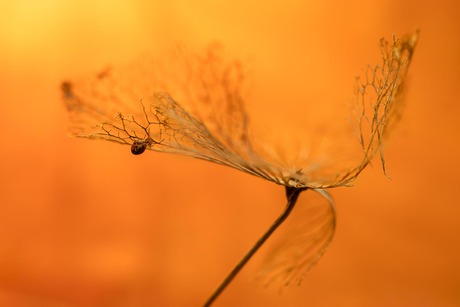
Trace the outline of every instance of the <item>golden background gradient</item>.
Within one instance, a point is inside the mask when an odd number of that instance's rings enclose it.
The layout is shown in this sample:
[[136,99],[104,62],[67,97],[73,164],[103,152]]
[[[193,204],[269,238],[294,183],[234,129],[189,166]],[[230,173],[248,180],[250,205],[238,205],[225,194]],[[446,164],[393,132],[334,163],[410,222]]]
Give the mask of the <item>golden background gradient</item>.
[[[158,1],[21,1],[0,2],[0,306],[199,306],[284,207],[283,188],[228,168],[191,159],[150,152],[136,158],[124,146],[67,137],[68,117],[60,97],[59,83],[67,78],[80,78],[98,71],[109,64],[123,63],[138,57],[143,51],[181,43],[197,48],[217,39],[233,54],[249,59],[254,76],[252,104],[262,122],[286,125],[286,132],[277,130],[281,139],[289,137],[307,116],[327,111],[321,103],[329,101],[346,102],[352,94],[354,78],[366,65],[379,63],[378,42],[380,37],[400,36],[420,28],[420,39],[409,74],[409,89],[404,117],[387,147],[386,156],[390,180],[383,176],[378,161],[361,175],[355,187],[332,190],[338,209],[338,228],[331,247],[318,265],[311,270],[300,287],[293,286],[280,292],[277,284],[264,289],[256,279],[261,257],[252,260],[217,302],[215,306],[458,306],[460,302],[460,247],[459,166],[460,32],[459,5],[454,0],[424,1],[279,1],[276,5],[265,1]],[[293,136],[301,141],[302,133]]]

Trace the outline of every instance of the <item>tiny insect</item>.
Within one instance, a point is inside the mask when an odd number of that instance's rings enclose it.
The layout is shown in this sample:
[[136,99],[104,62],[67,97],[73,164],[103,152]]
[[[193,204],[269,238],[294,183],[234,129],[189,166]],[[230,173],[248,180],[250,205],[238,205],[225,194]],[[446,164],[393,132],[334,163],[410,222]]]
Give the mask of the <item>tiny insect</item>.
[[147,147],[147,142],[137,140],[139,141],[134,141],[132,145],[131,146],[131,153],[134,155],[139,155],[143,153]]

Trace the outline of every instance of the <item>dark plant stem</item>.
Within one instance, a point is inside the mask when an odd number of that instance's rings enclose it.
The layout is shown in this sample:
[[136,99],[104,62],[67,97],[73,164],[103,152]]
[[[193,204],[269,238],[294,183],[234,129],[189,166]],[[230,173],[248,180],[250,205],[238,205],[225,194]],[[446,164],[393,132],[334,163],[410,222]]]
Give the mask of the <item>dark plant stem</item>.
[[204,307],[212,306],[212,304],[231,282],[251,258],[259,249],[272,234],[286,219],[290,214],[295,206],[299,195],[303,191],[307,189],[305,188],[301,189],[289,187],[286,187],[287,204],[284,210],[280,216],[276,219],[272,225],[254,245],[227,276],[225,279],[209,298],[204,305]]

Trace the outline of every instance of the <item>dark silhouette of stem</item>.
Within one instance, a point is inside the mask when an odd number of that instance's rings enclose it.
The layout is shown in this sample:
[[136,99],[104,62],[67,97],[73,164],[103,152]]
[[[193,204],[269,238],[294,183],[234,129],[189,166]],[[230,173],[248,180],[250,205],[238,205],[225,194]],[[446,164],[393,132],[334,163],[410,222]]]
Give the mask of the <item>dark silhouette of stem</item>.
[[284,210],[280,216],[276,219],[272,225],[254,245],[227,276],[225,279],[209,298],[204,305],[204,307],[212,306],[212,304],[226,288],[251,258],[259,249],[272,234],[286,219],[290,214],[295,206],[299,195],[303,191],[307,188],[297,189],[299,188],[286,187],[286,196],[288,201],[286,206]]

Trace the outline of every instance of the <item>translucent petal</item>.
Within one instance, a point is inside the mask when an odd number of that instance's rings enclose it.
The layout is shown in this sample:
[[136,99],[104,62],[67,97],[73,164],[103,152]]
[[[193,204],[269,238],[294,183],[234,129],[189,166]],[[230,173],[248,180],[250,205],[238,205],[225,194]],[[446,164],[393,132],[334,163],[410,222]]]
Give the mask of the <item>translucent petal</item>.
[[385,173],[385,162],[383,152],[383,147],[395,125],[400,119],[404,105],[404,96],[407,72],[411,62],[418,38],[418,31],[405,37],[388,42],[382,39],[380,45],[382,64],[367,67],[363,74],[356,78],[356,85],[353,97],[350,103],[350,125],[342,127],[342,131],[323,131],[317,137],[320,141],[316,144],[306,144],[310,149],[303,154],[304,160],[297,163],[297,169],[287,177],[294,178],[299,187],[322,188],[328,188],[351,185],[376,155],[380,154],[383,169]]
[[300,196],[297,204],[287,222],[282,227],[278,235],[277,241],[270,250],[258,278],[263,279],[267,285],[273,282],[279,282],[283,285],[289,285],[293,283],[299,284],[303,279],[308,270],[318,262],[327,249],[334,235],[336,223],[336,216],[334,204],[330,196],[326,190],[318,190],[317,193],[310,191],[303,192]]

